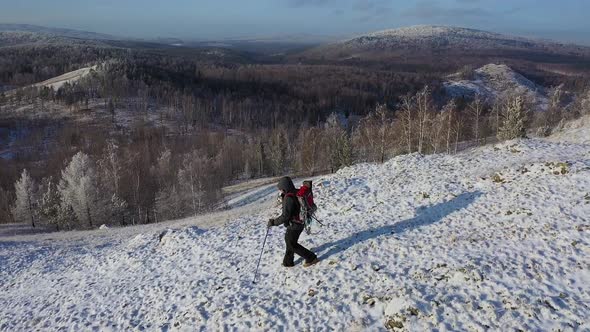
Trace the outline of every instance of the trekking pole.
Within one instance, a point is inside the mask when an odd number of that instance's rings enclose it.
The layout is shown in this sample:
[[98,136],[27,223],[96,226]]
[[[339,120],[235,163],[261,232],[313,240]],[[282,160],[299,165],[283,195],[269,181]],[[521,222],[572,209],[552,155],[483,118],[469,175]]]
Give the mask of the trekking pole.
[[324,226],[324,224],[314,216],[311,217],[322,226]]
[[253,284],[256,284],[256,279],[258,272],[259,266],[263,252],[265,246],[266,240],[270,230],[270,227],[268,227],[267,230],[263,243],[262,249],[260,254],[259,259],[257,264],[253,281]]

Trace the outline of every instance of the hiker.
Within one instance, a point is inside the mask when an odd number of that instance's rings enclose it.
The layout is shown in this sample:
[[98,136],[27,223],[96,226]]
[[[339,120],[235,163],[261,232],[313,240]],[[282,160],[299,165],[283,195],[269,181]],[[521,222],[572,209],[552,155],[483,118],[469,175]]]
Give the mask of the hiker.
[[285,235],[286,250],[282,265],[286,267],[290,267],[294,266],[294,254],[297,254],[305,259],[304,268],[320,262],[315,254],[298,243],[299,237],[304,229],[304,225],[300,218],[300,206],[296,195],[297,191],[290,177],[284,177],[279,180],[278,188],[284,196],[282,200],[282,213],[279,217],[270,219],[267,225],[269,227],[283,225],[287,228]]

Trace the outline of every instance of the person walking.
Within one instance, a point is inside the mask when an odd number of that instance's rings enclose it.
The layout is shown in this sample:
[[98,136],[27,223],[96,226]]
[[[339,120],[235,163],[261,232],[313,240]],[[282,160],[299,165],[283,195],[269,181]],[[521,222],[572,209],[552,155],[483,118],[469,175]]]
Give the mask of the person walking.
[[284,225],[286,228],[285,236],[286,250],[282,265],[286,267],[290,267],[294,266],[294,253],[305,259],[304,268],[313,265],[319,262],[316,254],[302,246],[298,241],[301,234],[304,229],[304,222],[300,220],[300,205],[296,196],[297,191],[290,177],[284,177],[279,180],[277,187],[281,191],[282,201],[282,213],[279,217],[269,219],[267,225],[269,227]]

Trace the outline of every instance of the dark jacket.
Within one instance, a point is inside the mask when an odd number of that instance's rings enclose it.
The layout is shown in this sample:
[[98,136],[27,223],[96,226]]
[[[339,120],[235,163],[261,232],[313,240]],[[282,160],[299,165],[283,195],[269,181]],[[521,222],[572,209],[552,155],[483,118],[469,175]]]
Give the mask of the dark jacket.
[[296,196],[297,191],[292,181],[289,177],[284,177],[280,179],[278,185],[278,189],[282,190],[287,194],[283,196],[282,203],[282,214],[278,217],[273,220],[273,225],[278,226],[282,224],[286,227],[292,226],[293,227],[300,227],[300,225],[292,222],[299,217],[300,210],[300,206]]

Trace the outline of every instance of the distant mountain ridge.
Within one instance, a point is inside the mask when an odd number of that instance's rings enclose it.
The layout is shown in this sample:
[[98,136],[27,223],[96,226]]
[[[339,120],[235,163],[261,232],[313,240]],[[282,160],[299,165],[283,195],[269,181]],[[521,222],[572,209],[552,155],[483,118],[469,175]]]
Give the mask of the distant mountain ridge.
[[62,28],[56,28],[48,27],[26,24],[0,24],[0,32],[25,32],[49,34],[58,36],[62,37],[83,39],[106,40],[119,40],[123,39],[123,38],[107,34],[78,30]]
[[558,54],[572,56],[590,56],[590,47],[539,39],[526,38],[479,30],[452,26],[418,25],[369,33],[334,43],[318,47],[303,54],[313,58],[322,57],[333,59],[368,58],[373,57],[411,55],[437,54],[464,53],[473,53],[492,50],[497,51],[524,51],[548,54]]

